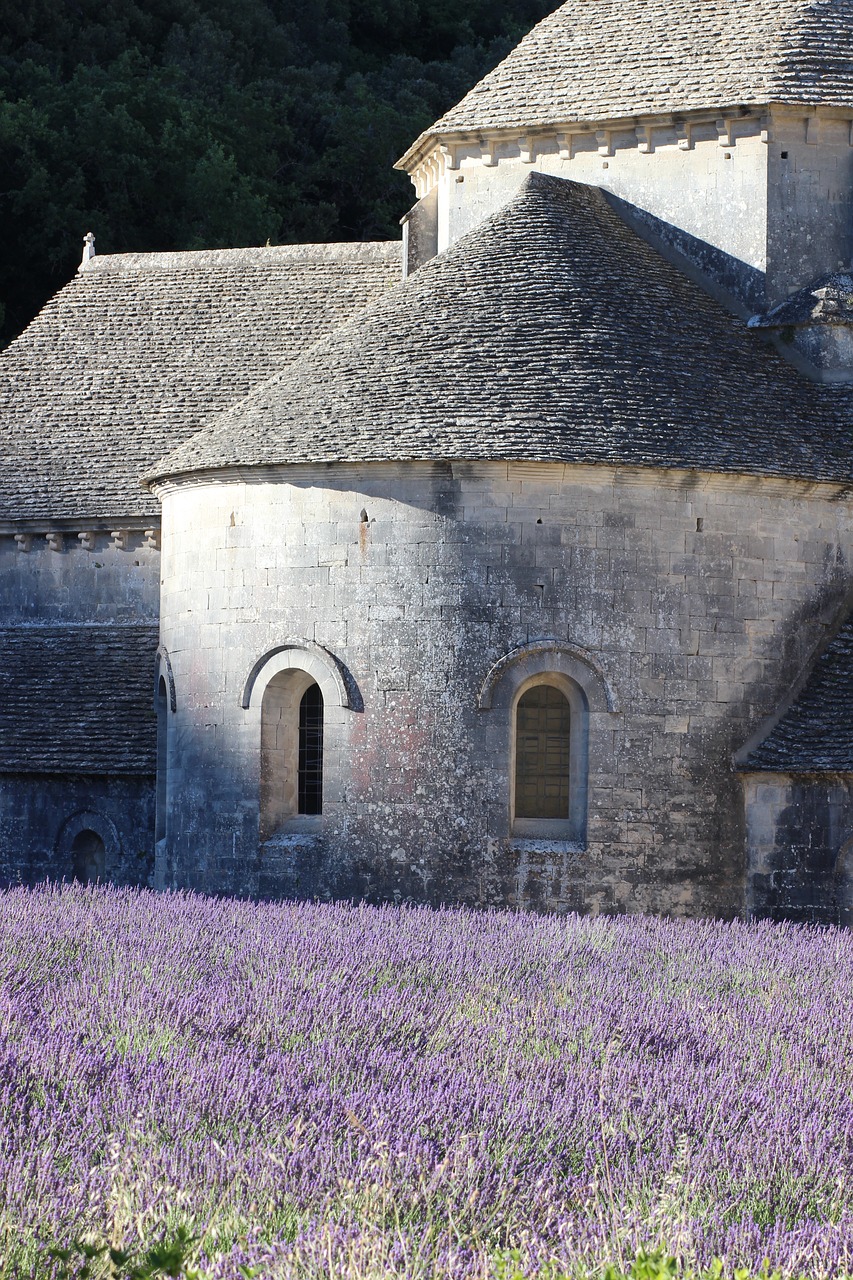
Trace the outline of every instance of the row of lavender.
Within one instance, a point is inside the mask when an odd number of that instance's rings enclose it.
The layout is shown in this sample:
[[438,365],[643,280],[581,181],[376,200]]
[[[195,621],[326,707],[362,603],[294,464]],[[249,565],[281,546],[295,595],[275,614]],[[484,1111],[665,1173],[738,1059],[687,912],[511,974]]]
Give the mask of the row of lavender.
[[257,1266],[263,1276],[500,1276],[514,1250],[513,1275],[588,1274],[660,1243],[689,1263],[759,1268],[765,1257],[785,1275],[836,1276],[853,1272],[853,934],[782,926],[563,918],[408,909],[256,904],[68,886],[0,896],[0,1220],[8,1275],[53,1276],[46,1246],[85,1237],[130,1251],[185,1227],[203,1276],[235,1278]]

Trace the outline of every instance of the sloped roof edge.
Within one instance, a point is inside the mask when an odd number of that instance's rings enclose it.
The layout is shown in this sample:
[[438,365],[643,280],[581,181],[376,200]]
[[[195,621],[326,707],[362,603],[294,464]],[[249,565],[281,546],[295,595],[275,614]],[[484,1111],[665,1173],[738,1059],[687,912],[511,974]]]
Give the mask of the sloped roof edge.
[[853,772],[853,614],[848,614],[843,623],[813,662],[807,677],[789,706],[757,745],[744,756],[737,766],[740,772],[810,773]]
[[797,104],[853,107],[853,0],[746,0],[742,5],[723,0],[569,0],[536,25],[511,53],[417,139],[399,163],[402,168],[418,157],[426,140],[440,138],[450,132],[500,128],[533,129],[573,122],[592,122],[696,110]]
[[[146,482],[202,471],[299,463],[483,459],[602,463],[852,482],[853,393],[843,387],[817,386],[795,371],[778,353],[637,235],[600,189],[532,172],[510,202],[363,312],[256,389],[146,473]],[[726,396],[720,397],[719,368],[727,369]]]

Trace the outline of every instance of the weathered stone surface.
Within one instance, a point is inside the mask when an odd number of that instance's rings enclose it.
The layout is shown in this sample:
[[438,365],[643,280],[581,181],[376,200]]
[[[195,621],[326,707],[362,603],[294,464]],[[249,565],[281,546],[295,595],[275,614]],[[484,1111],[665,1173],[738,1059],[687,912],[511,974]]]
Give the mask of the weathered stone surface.
[[748,849],[747,911],[756,916],[853,926],[853,771],[845,774],[822,773],[793,775],[752,772],[743,777]]
[[[450,462],[282,468],[274,473],[169,486],[164,496],[163,635],[175,675],[177,710],[170,720],[168,836],[160,882],[268,895],[344,895],[569,909],[735,914],[745,909],[746,873],[743,809],[732,755],[783,698],[848,588],[853,535],[842,487],[746,477],[560,464]],[[586,654],[589,678],[588,814],[584,842],[519,838],[510,831],[510,714],[497,705],[480,709],[481,691],[496,664],[517,649],[547,639]],[[245,683],[260,658],[283,645],[319,646],[346,668],[364,710],[328,703],[326,805],[321,821],[284,823],[277,838],[259,847],[260,705],[242,703]]]
[[[531,908],[772,915],[849,923],[853,902],[853,769],[849,623],[808,670],[851,601],[852,345],[832,306],[846,308],[853,236],[853,0],[647,5],[571,0],[406,155],[419,199],[405,228],[407,283],[387,288],[399,269],[399,246],[332,246],[93,259],[0,361],[0,414],[10,462],[0,477],[0,564],[7,688],[0,726],[0,876],[82,875],[244,894],[422,900]],[[560,715],[561,816],[514,812],[516,704],[538,682]],[[323,695],[323,813],[300,802],[300,706]],[[161,598],[155,797],[152,624]],[[155,496],[136,487],[138,472],[170,452],[151,474],[164,506],[161,558]],[[745,321],[770,310],[774,344]]]
[[[45,879],[86,878],[87,869],[91,877],[122,885],[148,885],[152,883],[154,855],[154,793],[152,777],[134,776],[118,777],[40,774],[34,769],[30,774],[0,775],[0,885],[33,884]],[[96,875],[91,861],[75,858],[75,840],[90,833],[102,841],[103,848]]]

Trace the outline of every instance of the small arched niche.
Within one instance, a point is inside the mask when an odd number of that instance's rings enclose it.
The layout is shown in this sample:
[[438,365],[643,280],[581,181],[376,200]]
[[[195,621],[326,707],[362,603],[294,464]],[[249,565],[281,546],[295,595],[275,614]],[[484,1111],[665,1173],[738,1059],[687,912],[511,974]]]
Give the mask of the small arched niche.
[[96,832],[88,828],[78,831],[71,844],[72,871],[74,880],[84,884],[104,882],[106,874],[106,849],[104,839]]
[[82,883],[106,882],[111,879],[122,856],[121,842],[117,830],[111,819],[104,814],[93,810],[85,810],[74,814],[63,823],[56,840],[56,850],[58,865],[62,870],[62,874]]

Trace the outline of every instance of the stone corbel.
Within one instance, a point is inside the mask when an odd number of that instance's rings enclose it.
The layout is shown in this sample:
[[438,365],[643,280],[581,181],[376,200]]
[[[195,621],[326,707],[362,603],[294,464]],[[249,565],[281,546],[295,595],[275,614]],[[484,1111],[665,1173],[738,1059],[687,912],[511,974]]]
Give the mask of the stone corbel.
[[678,148],[685,151],[692,149],[693,145],[691,125],[686,121],[676,121],[674,126],[676,134]]
[[496,143],[494,139],[480,139],[481,158],[483,165],[487,167],[494,167],[497,165],[496,148]]
[[598,146],[598,155],[609,157],[613,155],[612,138],[612,130],[601,129],[597,130],[595,134]]
[[521,163],[531,164],[535,162],[536,154],[536,146],[535,139],[528,137],[522,137],[518,141]]
[[156,528],[152,528],[144,531],[144,545],[148,550],[160,550],[160,530]]
[[733,129],[734,121],[729,118],[722,118],[715,121],[715,125],[718,136],[718,144],[725,149],[734,146],[734,141]]
[[32,535],[28,533],[19,533],[14,535],[14,540],[20,552],[28,553],[31,549],[32,545]]
[[62,533],[56,532],[46,533],[46,540],[49,550],[57,552],[61,552],[64,547],[64,538]]
[[95,533],[90,531],[79,532],[77,536],[83,550],[88,552],[94,550],[95,544]]
[[442,157],[439,152],[434,152],[424,166],[425,180],[425,187],[424,194],[428,194],[431,189],[436,185],[441,176],[442,168]]
[[650,125],[641,125],[636,128],[635,132],[637,139],[639,152],[643,154],[650,154],[653,152],[652,129]]
[[112,530],[110,536],[113,549],[120,550],[127,550],[129,543],[129,533],[127,529]]
[[558,133],[556,136],[556,141],[559,151],[560,160],[572,160],[572,135],[569,133]]
[[772,120],[768,115],[761,118],[759,125],[760,135],[760,141],[768,146],[774,139],[773,137]]
[[451,171],[455,171],[459,166],[458,162],[457,147],[447,144],[441,144],[440,151],[443,158],[446,170]]

